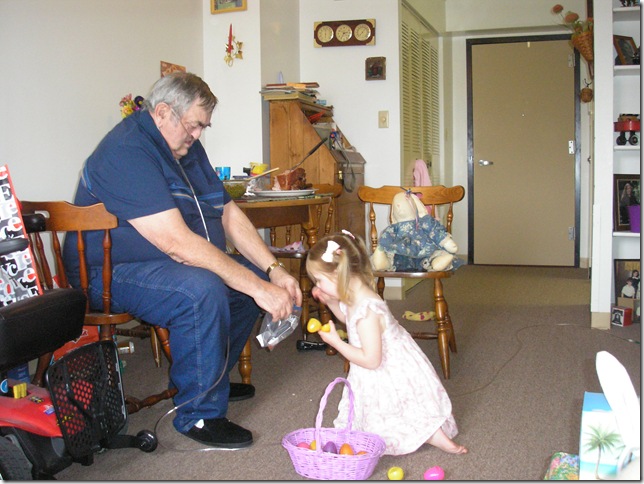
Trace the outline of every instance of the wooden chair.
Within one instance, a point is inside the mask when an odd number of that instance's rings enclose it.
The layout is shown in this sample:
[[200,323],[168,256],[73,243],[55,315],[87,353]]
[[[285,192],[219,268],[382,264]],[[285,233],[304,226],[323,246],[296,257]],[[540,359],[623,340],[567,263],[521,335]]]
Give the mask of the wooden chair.
[[[323,322],[327,322],[330,317],[326,308],[320,308],[318,304],[311,298],[311,282],[307,275],[306,266],[306,259],[308,252],[308,248],[303,252],[278,252],[274,253],[276,258],[297,261],[298,265],[300,287],[302,292],[302,307],[301,322],[302,336],[304,340],[308,340],[308,332],[306,326],[310,316],[311,308],[317,309],[319,317]],[[334,217],[336,206],[335,200],[342,194],[343,188],[341,184],[315,184],[311,188],[315,188],[317,194],[332,194],[333,200],[327,207],[326,220],[322,218],[323,205],[318,205],[318,217],[320,221],[320,225],[324,227],[321,235],[328,235],[334,227]],[[292,241],[292,227],[288,226],[284,228],[284,245],[289,245]],[[276,232],[276,226],[269,229],[270,244],[274,247],[277,239]],[[304,231],[300,231],[299,238],[304,245],[306,239]]]
[[[98,230],[103,231],[103,265],[102,269],[103,285],[102,308],[91,308],[88,303],[84,325],[99,326],[99,340],[113,340],[116,326],[133,321],[133,317],[127,313],[114,313],[111,309],[111,283],[112,275],[110,230],[118,226],[118,219],[106,210],[102,203],[84,207],[74,205],[64,201],[21,201],[23,214],[42,213],[45,217],[45,231],[51,234],[51,245],[55,266],[55,274],[51,269],[40,232],[29,233],[38,269],[44,290],[54,289],[54,273],[59,287],[70,287],[63,263],[61,241],[66,232],[76,232],[78,236],[77,246],[80,264],[80,284],[84,293],[88,295],[89,279],[88,268],[86,260],[86,243],[82,234],[87,231]],[[126,398],[128,412],[132,413],[173,396],[177,390],[166,390],[158,394],[139,400],[130,396]],[[43,386],[43,376],[51,360],[51,353],[39,359],[33,383]],[[152,334],[159,335],[160,346],[171,363],[167,331],[162,328],[152,328]]]
[[[420,198],[424,205],[431,206],[431,215],[436,216],[439,211],[446,209],[443,221],[447,231],[451,233],[453,217],[453,204],[463,199],[465,192],[462,186],[447,187],[441,186],[408,187],[390,186],[384,186],[380,188],[361,186],[358,190],[358,198],[368,205],[369,225],[369,235],[371,250],[375,250],[378,244],[378,232],[376,226],[376,212],[374,205],[389,205],[389,219],[391,223],[391,204],[394,196],[404,190],[409,189]],[[436,332],[411,332],[412,337],[419,339],[437,339],[439,352],[443,374],[447,380],[450,376],[450,359],[449,350],[456,352],[456,342],[447,302],[444,296],[442,280],[452,275],[453,271],[427,272],[408,272],[374,271],[374,275],[377,279],[377,292],[383,297],[385,285],[384,278],[392,278],[433,279],[433,295],[435,306]]]

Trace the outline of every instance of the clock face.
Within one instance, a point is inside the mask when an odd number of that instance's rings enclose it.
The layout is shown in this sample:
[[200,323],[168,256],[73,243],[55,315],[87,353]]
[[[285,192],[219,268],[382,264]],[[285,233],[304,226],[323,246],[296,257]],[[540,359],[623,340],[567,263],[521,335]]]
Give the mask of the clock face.
[[317,29],[316,33],[316,37],[319,43],[327,43],[333,39],[334,35],[334,31],[330,26],[326,25],[322,25]]
[[364,23],[362,23],[357,26],[356,26],[354,30],[356,39],[362,41],[368,40],[371,35],[371,28],[368,24]]
[[338,26],[335,32],[337,39],[341,42],[345,42],[349,40],[353,35],[353,31],[352,29],[349,25],[343,24],[339,26]]

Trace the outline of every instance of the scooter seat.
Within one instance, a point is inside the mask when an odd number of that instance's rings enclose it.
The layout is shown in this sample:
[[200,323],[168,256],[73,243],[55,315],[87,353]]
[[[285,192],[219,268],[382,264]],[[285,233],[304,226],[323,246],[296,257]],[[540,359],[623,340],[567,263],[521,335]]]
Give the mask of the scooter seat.
[[49,290],[41,295],[21,300],[0,308],[0,371],[4,371],[37,358],[44,354],[54,351],[69,341],[80,337],[84,320],[86,304],[86,298],[81,290],[66,288]]

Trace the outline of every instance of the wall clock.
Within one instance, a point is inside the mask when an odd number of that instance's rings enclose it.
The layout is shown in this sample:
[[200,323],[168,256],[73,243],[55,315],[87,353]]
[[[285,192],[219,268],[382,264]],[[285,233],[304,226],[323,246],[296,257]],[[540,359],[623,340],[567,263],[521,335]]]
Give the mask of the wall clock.
[[375,45],[375,19],[359,19],[357,20],[321,21],[314,23],[314,47],[320,47],[356,46],[365,45]]

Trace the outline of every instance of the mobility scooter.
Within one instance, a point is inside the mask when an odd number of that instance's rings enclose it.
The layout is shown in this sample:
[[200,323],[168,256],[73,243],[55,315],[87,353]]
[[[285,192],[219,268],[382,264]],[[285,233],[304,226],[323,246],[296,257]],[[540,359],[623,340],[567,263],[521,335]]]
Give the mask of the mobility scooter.
[[[101,341],[82,346],[68,353],[50,365],[46,373],[46,388],[7,378],[7,371],[55,350],[81,335],[87,299],[81,290],[62,287],[0,307],[0,479],[8,480],[53,479],[55,474],[75,463],[91,465],[94,454],[110,448],[136,447],[146,452],[153,452],[158,444],[156,434],[144,429],[135,436],[126,435],[127,415],[116,344],[112,341]],[[0,256],[26,249],[29,240],[25,238],[0,240]]]

